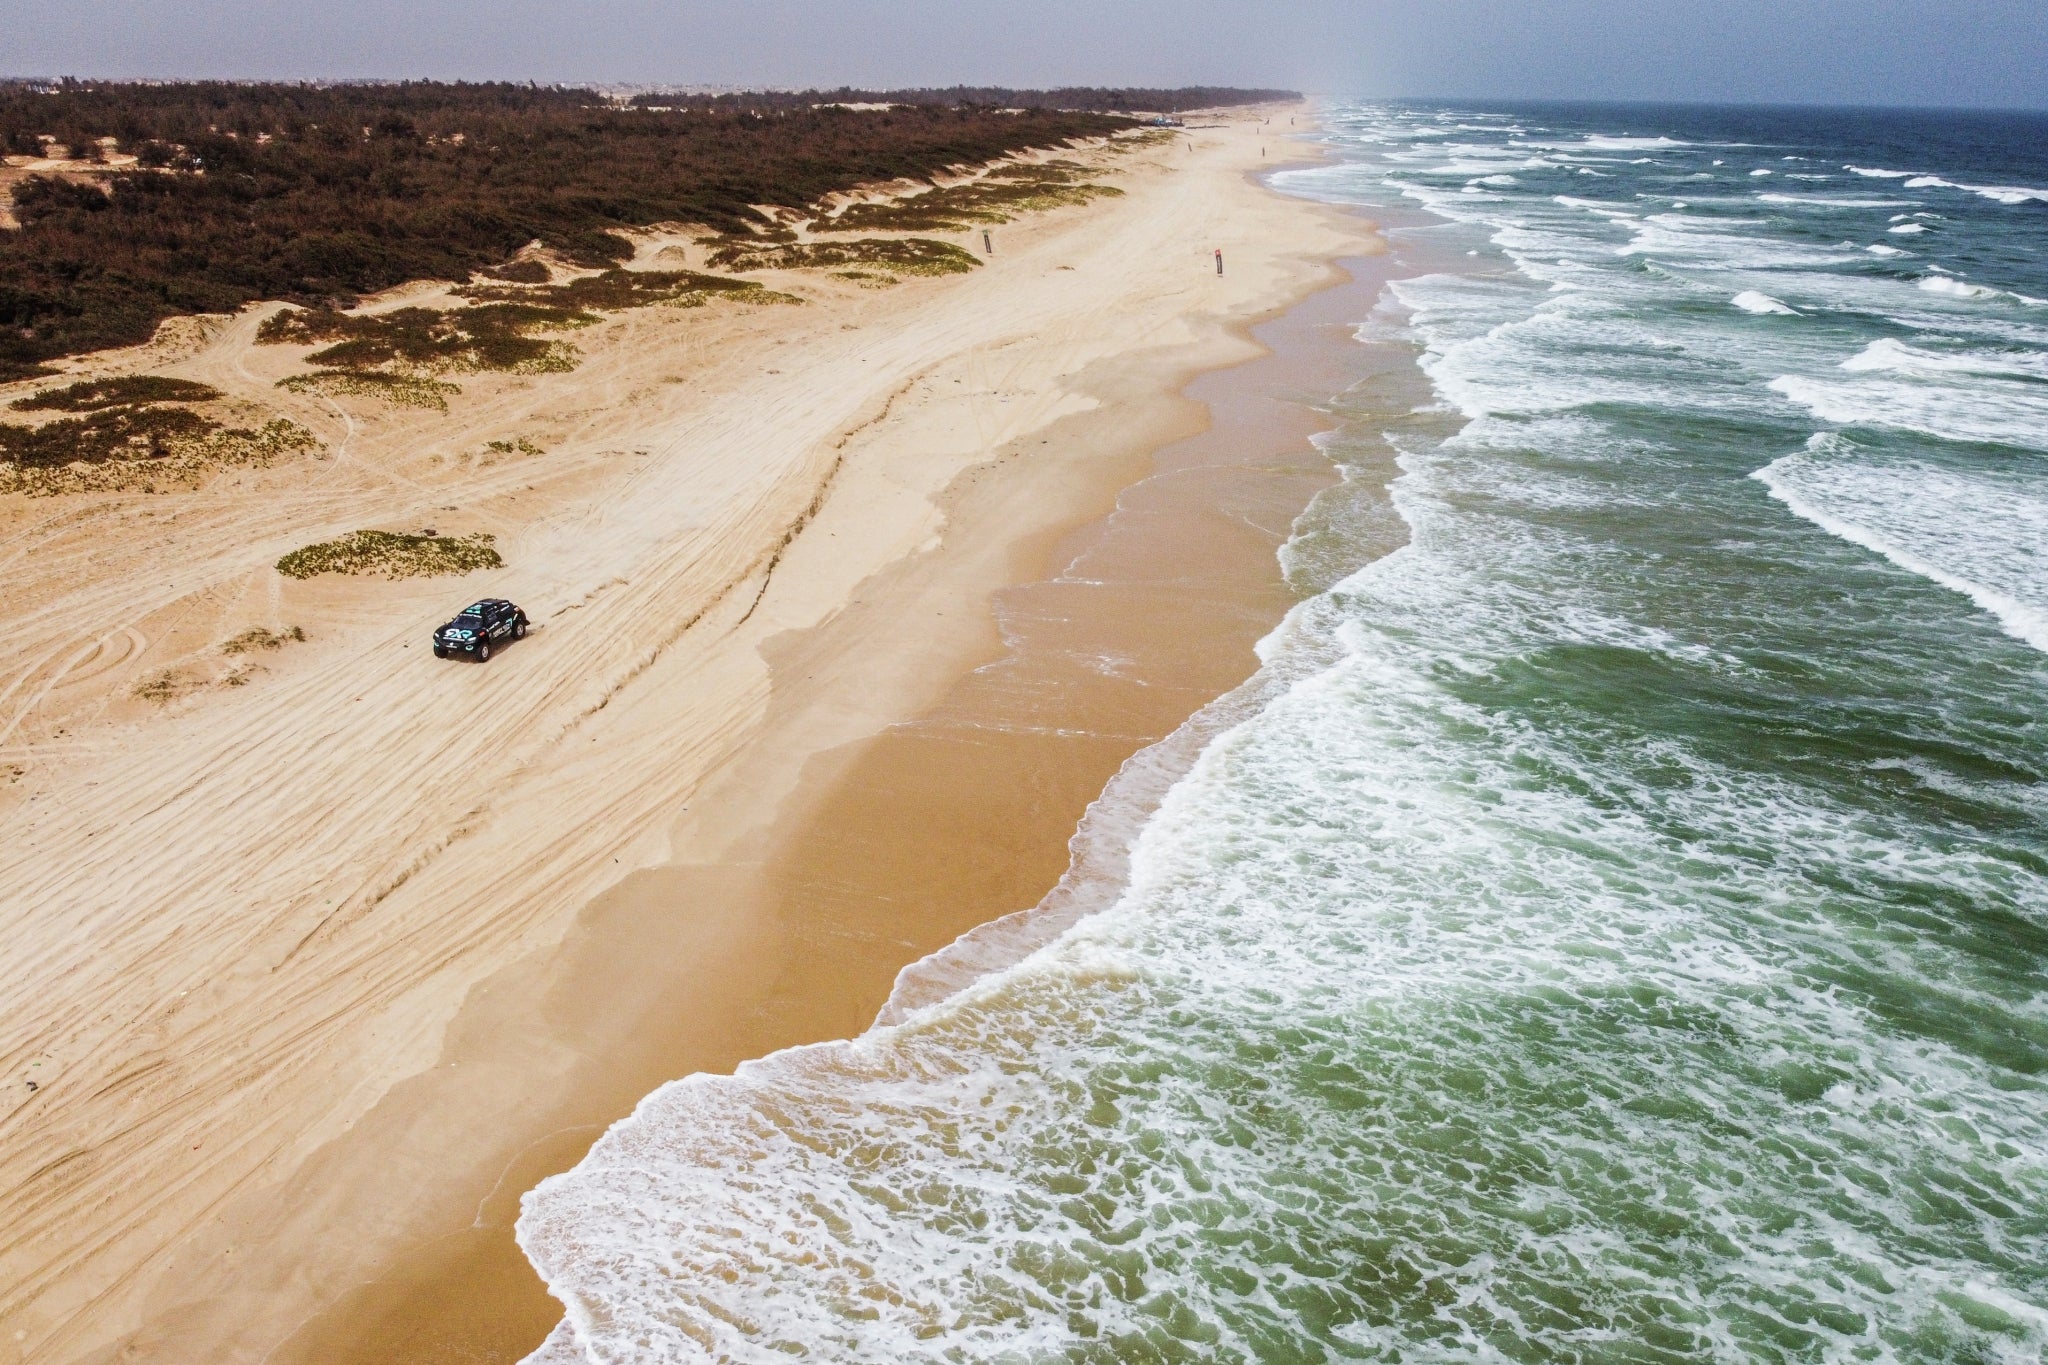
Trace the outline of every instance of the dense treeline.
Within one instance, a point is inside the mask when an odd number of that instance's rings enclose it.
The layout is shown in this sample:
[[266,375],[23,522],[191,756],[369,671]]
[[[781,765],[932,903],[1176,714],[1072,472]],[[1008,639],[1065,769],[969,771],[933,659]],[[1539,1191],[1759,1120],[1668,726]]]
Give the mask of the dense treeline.
[[592,266],[624,257],[628,247],[611,229],[685,220],[732,233],[766,225],[752,205],[800,207],[861,182],[932,173],[1128,126],[1098,112],[1038,109],[1015,115],[974,104],[927,102],[868,112],[782,95],[751,108],[711,98],[670,113],[616,107],[591,91],[497,84],[303,85],[265,84],[86,85],[69,81],[54,87],[0,84],[0,139],[10,151],[39,151],[45,139],[80,148],[108,139],[147,168],[111,171],[99,183],[32,175],[15,189],[18,231],[0,232],[0,380],[24,377],[50,358],[147,340],[165,316],[230,310],[261,298],[330,305],[417,278],[467,278],[536,240]]
[[1301,101],[1299,91],[1221,87],[1139,88],[1070,87],[1043,91],[991,87],[951,87],[871,91],[842,87],[834,91],[756,92],[711,95],[697,94],[641,93],[631,101],[640,107],[759,109],[806,107],[819,103],[928,105],[1115,113],[1171,113],[1266,103]]

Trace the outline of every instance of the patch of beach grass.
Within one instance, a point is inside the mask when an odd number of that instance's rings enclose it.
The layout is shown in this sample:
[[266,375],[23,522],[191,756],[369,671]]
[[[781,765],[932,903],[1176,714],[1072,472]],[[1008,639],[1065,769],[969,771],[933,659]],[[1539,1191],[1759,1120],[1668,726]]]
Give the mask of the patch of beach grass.
[[413,534],[360,529],[336,539],[303,547],[284,556],[275,565],[280,574],[302,580],[323,574],[374,575],[395,579],[416,577],[461,575],[480,569],[502,567],[503,561],[491,534],[479,532],[466,536],[443,537],[430,532]]
[[132,690],[132,695],[139,699],[162,705],[175,700],[196,689],[199,683],[171,668],[152,675],[136,684]]
[[975,180],[888,201],[855,203],[832,217],[820,218],[814,226],[820,231],[953,231],[980,225],[1007,223],[1019,213],[1087,203],[1095,198],[1120,196],[1121,189],[1085,181],[1086,168],[1072,162],[1056,161],[1046,163],[1001,165]]
[[1122,131],[1113,135],[1105,145],[1111,153],[1125,154],[1164,144],[1177,142],[1185,135],[1181,129],[1169,127]]
[[481,305],[516,305],[568,315],[620,311],[655,305],[695,307],[719,297],[738,302],[780,302],[788,296],[774,296],[757,282],[686,270],[638,271],[615,269],[543,287],[514,289],[501,286],[469,286],[455,292]]
[[406,374],[397,374],[378,371],[340,370],[328,369],[290,376],[278,382],[278,386],[294,392],[315,392],[330,395],[351,395],[376,397],[395,406],[448,411],[448,396],[459,395],[463,390],[454,383]]
[[233,637],[221,646],[221,652],[231,656],[250,654],[259,651],[275,651],[292,642],[304,642],[307,637],[301,627],[292,626],[276,633],[262,627],[253,627]]
[[540,455],[545,453],[543,448],[524,437],[511,440],[493,440],[485,442],[487,450],[501,454],[519,453],[533,455]]
[[878,266],[896,274],[932,276],[970,272],[981,264],[970,252],[949,243],[924,238],[874,239],[768,245],[736,239],[718,244],[709,252],[712,265],[739,270],[790,269]]

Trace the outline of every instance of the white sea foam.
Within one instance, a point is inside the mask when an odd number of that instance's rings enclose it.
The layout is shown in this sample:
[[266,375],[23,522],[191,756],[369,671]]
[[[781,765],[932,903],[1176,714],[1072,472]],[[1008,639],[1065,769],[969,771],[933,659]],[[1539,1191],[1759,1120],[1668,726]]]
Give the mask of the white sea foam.
[[1868,253],[1884,257],[1899,257],[1908,255],[1909,253],[1899,248],[1880,243],[1871,245],[1865,248]]
[[2048,380],[2048,352],[2015,350],[1994,353],[1965,349],[1937,350],[1913,346],[1894,338],[1880,338],[1868,344],[1860,353],[1842,362],[1840,368],[1853,372],[1885,371],[1925,376],[1974,375]]
[[2010,206],[2031,202],[2048,202],[2048,189],[2020,186],[1980,185],[1953,181],[1940,176],[1912,172],[1862,168],[1851,165],[1844,168],[1861,176],[1902,181],[1902,188],[1915,189],[1938,188],[1968,192]]
[[1752,475],[1793,512],[1838,537],[1875,552],[1900,567],[1962,595],[1995,618],[2003,631],[2039,650],[2048,651],[2048,497],[2026,481],[1957,473],[1915,462],[1883,463],[1834,436],[1816,436],[1805,453],[1782,457]]
[[1928,372],[1885,371],[1872,367],[1841,378],[1818,375],[1785,375],[1771,381],[1768,387],[1810,410],[1821,421],[1843,426],[1888,427],[1946,439],[2048,449],[2048,395],[2037,385],[1957,373],[1935,378]]
[[1651,255],[1711,268],[1741,270],[1797,268],[1843,264],[1859,258],[1852,251],[1837,247],[1820,247],[1773,238],[1765,233],[1744,232],[1739,229],[1767,227],[1762,221],[1672,213],[1655,214],[1637,224],[1630,242],[1617,250],[1621,255]]
[[1562,152],[1580,151],[1623,152],[1676,149],[1688,147],[1695,144],[1666,137],[1592,136],[1566,141],[1557,141],[1529,138],[1523,140],[1525,145],[1544,148]]
[[1943,271],[1923,278],[1918,283],[1921,290],[1954,298],[1981,301],[1985,300],[2006,299],[2039,307],[2044,301],[2030,296],[1968,282]]
[[1901,207],[1909,207],[1916,201],[1848,196],[1798,195],[1776,192],[1756,194],[1756,200],[1768,203],[1846,209],[1867,209]]
[[1886,230],[1894,234],[1910,235],[1923,233],[1928,230],[1924,224],[1917,222],[1907,222],[1892,227]]
[[1903,181],[1903,188],[1945,188],[1969,192],[2011,207],[2030,202],[2048,202],[2048,190],[2028,187],[1976,185],[1954,182],[1939,177],[1922,175]]
[[1639,212],[1602,201],[1560,195],[1554,197],[1554,202],[1613,220],[1635,220],[1642,216]]
[[2003,296],[2003,292],[1990,287],[1975,284],[1944,274],[1928,276],[1919,281],[1919,287],[1925,291],[1962,299],[1981,300],[1994,299]]
[[1797,311],[1779,300],[1757,291],[1748,290],[1735,295],[1731,301],[1735,307],[1749,313],[1797,316]]

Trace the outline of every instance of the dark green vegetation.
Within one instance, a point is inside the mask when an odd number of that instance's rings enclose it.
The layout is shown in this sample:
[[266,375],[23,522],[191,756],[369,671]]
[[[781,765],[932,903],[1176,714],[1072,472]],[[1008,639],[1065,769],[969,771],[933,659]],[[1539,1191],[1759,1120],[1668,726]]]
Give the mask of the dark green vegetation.
[[635,96],[633,103],[642,107],[679,107],[741,111],[766,111],[808,107],[822,102],[879,103],[1135,114],[1172,113],[1264,103],[1298,102],[1303,98],[1298,91],[1220,87],[1142,88],[1071,87],[1049,90],[957,86],[867,92],[843,87],[835,91],[749,92],[710,96],[652,93]]
[[1016,115],[946,97],[873,112],[821,105],[817,96],[674,100],[674,113],[612,107],[591,91],[496,85],[297,86],[212,84],[88,86],[69,82],[52,89],[0,84],[0,142],[15,148],[46,134],[73,147],[106,136],[151,168],[110,173],[103,187],[52,177],[28,177],[14,194],[21,231],[0,233],[0,381],[35,375],[42,360],[145,341],[166,316],[229,311],[262,298],[331,307],[413,279],[462,279],[494,267],[502,278],[535,279],[534,266],[507,263],[536,239],[567,259],[597,266],[623,259],[629,249],[615,230],[669,222],[697,223],[731,235],[764,226],[757,204],[797,209],[862,183],[934,174],[1129,126],[1105,114],[1038,107]]
[[287,457],[317,450],[318,442],[309,431],[285,419],[274,419],[257,428],[229,427],[182,408],[119,408],[31,427],[0,423],[0,491],[40,495],[133,488],[164,492],[172,485],[195,487],[211,473],[229,466],[265,467]]
[[278,573],[301,580],[325,573],[378,575],[394,578],[467,574],[475,569],[500,567],[503,561],[489,532],[447,538],[430,533],[410,534],[360,530],[330,541],[313,544],[287,554],[276,563]]
[[872,265],[902,274],[935,275],[969,272],[980,264],[970,252],[951,244],[928,239],[909,238],[796,243],[725,242],[709,252],[710,264],[729,269],[817,268]]
[[203,383],[166,377],[144,375],[82,381],[15,400],[9,405],[16,411],[92,412],[112,408],[164,402],[187,403],[213,401],[224,397],[220,391]]
[[218,400],[224,395],[206,384],[155,376],[138,376],[82,381],[13,401],[13,410],[77,413],[35,425],[0,422],[0,490],[43,494],[98,489],[195,483],[210,470],[229,465],[264,465],[316,446],[310,433],[288,421],[274,420],[261,428],[229,427],[187,405]]
[[1006,223],[1017,213],[1088,202],[1091,198],[1121,195],[1120,189],[1084,182],[1085,168],[1071,162],[999,165],[979,179],[935,189],[894,201],[852,204],[836,216],[817,223],[820,229],[853,231],[872,230],[930,231],[961,230],[977,224]]
[[0,423],[0,458],[20,466],[51,468],[75,462],[95,463],[115,459],[162,460],[174,447],[204,438],[220,425],[186,408],[149,405],[123,405],[32,426]]
[[574,368],[577,353],[567,343],[542,339],[531,333],[588,325],[598,320],[593,314],[528,304],[506,303],[450,310],[409,307],[377,314],[355,315],[324,308],[283,311],[266,320],[257,335],[263,343],[328,344],[308,357],[312,363],[337,370],[358,371],[392,367],[403,373],[494,370],[522,373],[557,372]]

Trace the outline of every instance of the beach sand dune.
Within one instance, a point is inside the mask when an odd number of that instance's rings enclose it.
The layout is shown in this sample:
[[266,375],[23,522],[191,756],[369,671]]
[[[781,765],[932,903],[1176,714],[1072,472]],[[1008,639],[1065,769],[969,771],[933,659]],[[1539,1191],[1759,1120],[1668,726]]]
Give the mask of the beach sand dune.
[[[607,970],[575,952],[578,913],[642,867],[679,861],[712,870],[818,776],[810,763],[915,714],[995,647],[988,597],[1094,499],[1041,479],[1028,506],[980,508],[967,539],[940,496],[979,469],[1046,458],[1119,469],[1200,419],[1175,394],[1188,375],[1252,355],[1243,326],[1329,278],[1328,259],[1369,247],[1363,225],[1255,186],[1262,134],[1253,115],[1115,159],[1123,195],[999,228],[996,256],[971,275],[874,290],[792,275],[807,307],[641,310],[578,340],[588,359],[570,376],[469,378],[447,415],[275,394],[296,356],[252,343],[260,312],[190,327],[166,371],[286,408],[324,440],[325,457],[224,477],[200,493],[9,500],[0,517],[8,653],[0,677],[0,1239],[0,1360],[258,1359],[422,1232],[475,1204],[474,1172],[498,1160],[499,1118],[605,1060],[563,1047],[462,1070],[452,1023],[476,990],[519,990],[508,1010],[542,1009],[551,988],[603,996]],[[456,580],[283,579],[269,566],[289,549],[364,526],[494,534],[506,567]],[[472,595],[518,600],[536,628],[486,667],[435,661],[425,632]],[[732,964],[755,928],[728,916],[647,947]],[[250,627],[307,636],[248,657],[221,650]],[[720,984],[700,978],[681,1008],[716,1012]],[[641,1006],[631,973],[619,966],[622,1018]],[[518,434],[546,453],[489,451]]]

